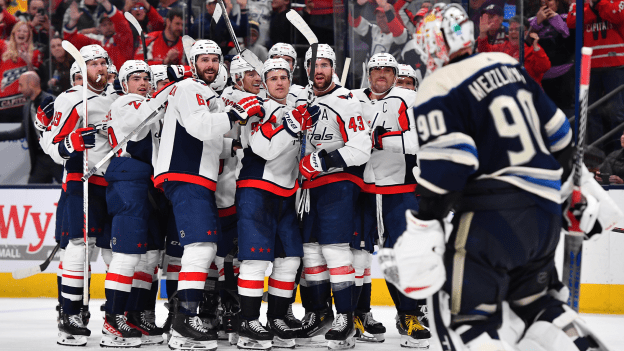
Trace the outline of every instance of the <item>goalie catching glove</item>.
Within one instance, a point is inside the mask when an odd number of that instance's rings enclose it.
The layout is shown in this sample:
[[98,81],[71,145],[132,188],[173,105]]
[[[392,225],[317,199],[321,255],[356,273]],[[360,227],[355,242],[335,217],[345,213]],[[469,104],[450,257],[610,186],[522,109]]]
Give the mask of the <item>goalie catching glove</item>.
[[311,128],[316,124],[320,115],[320,108],[317,106],[308,106],[304,104],[297,106],[297,108],[287,113],[284,117],[283,121],[283,125],[286,131],[294,137],[298,137],[298,134],[301,132]]
[[81,128],[74,131],[67,135],[63,141],[59,145],[59,153],[62,157],[67,159],[74,156],[78,153],[95,146],[95,135],[97,131],[94,127],[87,127],[85,128]]
[[380,266],[387,281],[391,282],[406,296],[413,299],[423,299],[433,295],[441,288],[446,279],[446,272],[443,259],[445,248],[445,233],[452,231],[452,225],[445,220],[421,220],[415,217],[415,213],[408,209],[406,213],[407,226],[406,230],[398,239],[393,248],[386,248],[379,250],[378,254]]
[[256,115],[260,117],[264,117],[264,110],[260,104],[258,98],[254,96],[250,96],[242,99],[237,103],[231,106],[230,110],[227,112],[230,120],[233,122],[237,121],[244,122],[250,117]]

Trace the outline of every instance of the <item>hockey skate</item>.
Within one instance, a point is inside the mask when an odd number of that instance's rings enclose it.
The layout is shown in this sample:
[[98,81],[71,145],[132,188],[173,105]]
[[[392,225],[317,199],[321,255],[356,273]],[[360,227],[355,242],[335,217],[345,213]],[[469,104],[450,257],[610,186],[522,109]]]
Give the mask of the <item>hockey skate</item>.
[[121,314],[108,314],[107,312],[102,330],[103,335],[100,344],[101,347],[130,348],[136,348],[141,346],[141,332],[138,330],[131,327],[127,324],[127,320],[125,316]]
[[292,308],[292,304],[290,304],[288,308],[287,313],[284,319],[284,320],[290,329],[300,329],[302,326],[302,322],[294,316],[294,314]]
[[262,326],[258,319],[250,321],[246,320],[241,320],[239,324],[237,348],[241,349],[264,350],[270,350],[272,347],[273,334]]
[[327,347],[327,342],[324,336],[326,332],[330,329],[333,321],[334,320],[333,311],[329,306],[325,309],[317,312],[307,312],[302,321],[302,325],[301,329],[297,330],[297,334],[296,345],[306,347]]
[[165,341],[162,336],[164,332],[163,333],[163,329],[158,327],[154,324],[149,321],[146,311],[132,311],[127,313],[127,324],[131,327],[141,332],[141,341],[143,345],[161,344]]
[[431,336],[430,330],[421,324],[417,315],[412,315],[401,313],[395,318],[397,319],[396,326],[401,336],[400,346],[404,347],[421,349],[422,350],[429,349],[429,340]]
[[371,342],[384,342],[386,329],[383,324],[379,322],[374,319],[371,312],[364,313],[355,311],[354,323],[356,330],[355,338],[360,341]]
[[217,350],[217,336],[215,331],[209,330],[203,326],[201,319],[197,316],[188,316],[182,313],[176,313],[171,326],[171,337],[168,343],[169,348],[173,350]]
[[273,346],[277,348],[295,348],[296,343],[295,339],[297,334],[296,331],[290,328],[285,320],[286,319],[275,319],[267,318],[267,325],[266,329],[274,334],[273,341]]
[[333,350],[351,349],[355,347],[355,329],[353,319],[353,312],[341,313],[337,314],[333,322],[330,330],[325,335],[325,337],[328,341],[328,349]]
[[57,341],[57,344],[61,345],[76,346],[85,346],[87,342],[87,337],[91,334],[90,330],[85,327],[82,321],[82,318],[80,314],[74,315],[69,315],[62,313],[62,317],[59,323],[59,329]]
[[217,329],[219,326],[218,309],[220,301],[220,298],[217,292],[211,291],[205,291],[204,294],[203,299],[200,303],[199,308],[199,316],[204,326],[209,329]]

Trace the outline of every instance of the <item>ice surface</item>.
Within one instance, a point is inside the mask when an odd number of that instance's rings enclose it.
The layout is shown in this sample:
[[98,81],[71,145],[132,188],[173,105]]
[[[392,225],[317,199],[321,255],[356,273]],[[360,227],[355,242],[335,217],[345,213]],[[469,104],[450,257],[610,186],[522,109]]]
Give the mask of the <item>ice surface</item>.
[[[103,320],[99,309],[104,300],[91,300],[90,307],[92,317],[88,327],[92,332],[86,347],[79,347],[61,346],[56,344],[57,329],[56,322],[56,300],[48,298],[36,299],[6,299],[0,299],[0,350],[22,351],[71,350],[103,350],[99,345]],[[614,351],[624,351],[624,316],[612,315],[582,314],[588,323],[605,341]],[[373,350],[377,351],[396,350],[402,350],[399,346],[399,335],[394,326],[395,308],[387,307],[373,306],[373,312],[375,319],[383,323],[387,327],[386,340],[383,344],[357,343],[356,350]],[[157,302],[157,324],[161,325],[166,317],[167,312],[161,300]],[[141,346],[141,350],[169,350],[166,345]],[[230,346],[224,341],[219,341],[219,350],[236,350],[236,346]],[[301,319],[304,313],[301,305],[294,305],[294,314]],[[263,315],[266,310],[266,304],[263,304]],[[302,347],[296,350],[307,350]],[[313,349],[308,350],[324,350],[319,348]]]

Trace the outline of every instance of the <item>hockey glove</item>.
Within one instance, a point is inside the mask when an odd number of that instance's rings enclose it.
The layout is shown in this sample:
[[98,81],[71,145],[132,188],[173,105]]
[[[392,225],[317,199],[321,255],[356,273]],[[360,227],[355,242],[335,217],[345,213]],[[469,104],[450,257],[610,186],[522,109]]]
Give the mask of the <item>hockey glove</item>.
[[252,116],[257,115],[262,118],[264,115],[264,111],[258,100],[255,96],[251,96],[241,99],[239,102],[232,105],[230,110],[227,112],[230,119],[232,122],[238,121],[245,122],[248,118]]
[[119,79],[115,79],[113,82],[113,87],[116,92],[120,95],[124,95],[123,89],[122,87]]
[[186,78],[191,77],[191,73],[186,71],[184,66],[180,65],[171,65],[167,67],[167,76],[170,82],[178,82]]
[[372,144],[374,148],[379,150],[383,150],[383,147],[382,136],[388,132],[383,126],[377,126],[374,131],[373,129],[372,136]]
[[54,113],[54,97],[48,96],[42,100],[37,110],[35,122],[35,126],[38,130],[43,132],[47,127],[50,123],[53,117]]
[[317,106],[311,106],[307,108],[305,104],[304,105],[300,105],[295,109],[287,113],[284,117],[283,124],[286,131],[294,137],[298,137],[298,134],[302,131],[312,128],[316,123],[320,114],[320,108]]
[[386,279],[393,284],[405,295],[414,299],[423,299],[433,295],[441,288],[446,279],[446,272],[443,259],[445,248],[445,235],[452,230],[452,225],[445,220],[421,220],[415,217],[415,213],[408,209],[406,213],[407,226],[406,231],[400,236],[392,249],[386,248],[379,250],[379,262]]
[[74,156],[78,153],[95,146],[95,135],[97,131],[94,127],[88,127],[86,128],[81,128],[74,131],[67,135],[62,143],[59,144],[59,151],[60,155],[64,158],[69,158]]
[[324,158],[327,154],[326,150],[321,150],[321,151],[310,154],[306,156],[301,160],[299,165],[299,169],[301,173],[306,179],[311,180],[317,176],[323,171],[327,171],[328,167],[326,165]]

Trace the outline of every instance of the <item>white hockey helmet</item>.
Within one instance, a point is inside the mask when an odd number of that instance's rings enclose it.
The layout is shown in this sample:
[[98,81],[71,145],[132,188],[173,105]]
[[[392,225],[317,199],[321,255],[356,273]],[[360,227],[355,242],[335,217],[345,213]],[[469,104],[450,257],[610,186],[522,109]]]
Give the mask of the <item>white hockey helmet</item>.
[[290,70],[290,65],[287,61],[282,58],[277,58],[275,59],[268,59],[264,64],[262,74],[262,80],[266,85],[266,79],[269,72],[274,70],[278,70],[282,69],[286,71],[289,79],[292,83],[292,73]]
[[467,14],[463,8],[457,4],[450,4],[443,10],[442,14],[441,29],[449,49],[448,54],[449,56],[461,49],[474,46],[474,23],[469,18]]
[[[329,59],[332,64],[333,71],[336,69],[336,56],[334,50],[327,44],[318,44],[317,58],[324,58]],[[307,68],[312,56],[312,51],[310,47],[306,52],[304,62],[305,67]]]
[[75,62],[71,65],[70,72],[70,82],[71,86],[73,86],[75,85],[75,81],[74,79],[76,74],[79,73],[82,75],[82,73],[79,66],[77,62]]
[[243,76],[245,72],[250,71],[254,71],[254,68],[246,61],[239,55],[237,55],[233,57],[233,58],[230,65],[230,73],[233,77],[234,80],[238,80],[237,75]]
[[405,64],[400,64],[398,65],[399,71],[398,76],[403,77],[408,77],[413,78],[416,83],[416,79],[417,79],[415,70],[409,65]]
[[95,59],[104,58],[108,66],[110,66],[112,63],[108,54],[106,50],[104,50],[100,45],[94,44],[92,45],[88,45],[84,46],[80,49],[80,53],[86,63],[87,62]]
[[217,76],[214,81],[210,84],[211,89],[216,92],[219,92],[225,89],[229,76],[228,72],[227,71],[227,67],[222,63],[221,62]]
[[394,70],[394,74],[398,76],[399,66],[398,68],[398,63],[392,55],[388,53],[377,53],[370,58],[367,65],[368,69],[369,76],[372,69],[376,67],[390,67]]
[[196,60],[199,55],[208,54],[213,54],[218,56],[220,63],[223,63],[223,55],[221,49],[214,41],[210,40],[197,40],[192,46],[189,53],[190,57],[190,65],[192,70],[195,71]]
[[[139,60],[128,60],[121,66],[119,74],[119,80],[121,84],[124,93],[128,94],[127,87],[128,79],[131,74],[139,72],[143,72],[147,73],[151,83],[152,81],[152,73],[150,68],[148,64],[143,61]],[[126,86],[124,89],[124,82]]]
[[448,50],[441,30],[441,21],[435,20],[425,24],[424,28],[425,46],[424,48],[427,55],[427,59],[426,62],[428,71],[432,72],[446,64],[449,60]]
[[119,74],[119,73],[116,67],[113,63],[112,63],[108,65],[107,70],[108,74],[114,74],[118,76]]
[[152,84],[154,89],[156,89],[158,82],[162,81],[163,80],[168,79],[167,72],[167,65],[151,65],[150,67],[152,74]]
[[277,43],[271,47],[268,53],[268,58],[273,58],[276,56],[287,56],[293,58],[293,65],[292,70],[293,72],[296,66],[297,56],[296,50],[294,48],[291,44],[283,43],[279,42],[281,43]]

